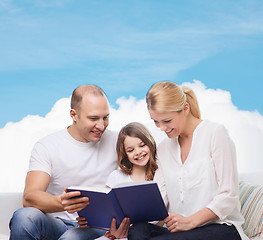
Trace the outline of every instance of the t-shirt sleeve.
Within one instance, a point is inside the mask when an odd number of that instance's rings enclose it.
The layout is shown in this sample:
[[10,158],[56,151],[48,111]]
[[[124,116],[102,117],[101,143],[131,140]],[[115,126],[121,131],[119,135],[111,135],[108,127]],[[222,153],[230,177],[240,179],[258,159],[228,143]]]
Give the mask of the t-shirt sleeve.
[[112,188],[118,184],[118,170],[114,170],[109,176],[107,179],[106,184],[106,186],[110,187],[111,188]]
[[32,151],[29,163],[29,167],[28,171],[42,171],[48,173],[51,177],[51,164],[49,155],[47,149],[42,142],[37,142],[34,147]]
[[116,169],[118,170],[114,170],[109,176],[106,182],[106,186],[110,187],[111,188],[112,188],[118,185],[123,183],[132,182],[131,178],[120,169]]

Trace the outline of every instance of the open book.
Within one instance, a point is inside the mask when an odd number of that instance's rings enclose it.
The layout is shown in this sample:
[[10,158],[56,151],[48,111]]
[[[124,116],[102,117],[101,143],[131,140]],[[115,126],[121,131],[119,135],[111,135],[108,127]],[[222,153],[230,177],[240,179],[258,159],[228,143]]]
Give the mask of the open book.
[[156,182],[151,181],[147,181],[143,182],[134,182],[120,185],[111,189],[109,188],[85,187],[72,186],[66,189],[69,191],[81,191],[81,196],[85,196],[89,197],[90,204],[77,213],[82,217],[85,217],[88,222],[88,226],[107,228],[110,228],[111,224],[112,218],[116,218],[117,222],[117,226],[119,226],[124,217],[129,217],[131,223],[140,222],[158,221],[162,220],[168,216],[168,212],[167,211],[158,187]]

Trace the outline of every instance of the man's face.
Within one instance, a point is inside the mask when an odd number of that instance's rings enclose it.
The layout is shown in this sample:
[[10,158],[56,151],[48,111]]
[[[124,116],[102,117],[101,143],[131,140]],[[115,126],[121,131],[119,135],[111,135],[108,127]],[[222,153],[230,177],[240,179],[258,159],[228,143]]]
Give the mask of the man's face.
[[99,142],[103,133],[106,129],[109,123],[109,107],[107,99],[103,96],[87,95],[83,97],[80,109],[79,111],[72,110],[70,111],[75,111],[75,116],[72,117],[74,121],[75,130],[74,138],[79,141],[84,142]]

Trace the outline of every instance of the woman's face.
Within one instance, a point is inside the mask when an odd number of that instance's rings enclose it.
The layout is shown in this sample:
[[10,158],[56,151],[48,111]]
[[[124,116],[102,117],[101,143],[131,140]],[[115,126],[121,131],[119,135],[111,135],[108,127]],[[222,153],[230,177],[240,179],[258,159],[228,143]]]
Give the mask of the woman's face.
[[180,135],[182,132],[183,131],[186,119],[185,111],[183,110],[179,112],[169,112],[161,113],[151,110],[149,110],[149,113],[151,118],[154,122],[157,127],[160,128],[161,131],[164,131],[169,138],[174,138]]

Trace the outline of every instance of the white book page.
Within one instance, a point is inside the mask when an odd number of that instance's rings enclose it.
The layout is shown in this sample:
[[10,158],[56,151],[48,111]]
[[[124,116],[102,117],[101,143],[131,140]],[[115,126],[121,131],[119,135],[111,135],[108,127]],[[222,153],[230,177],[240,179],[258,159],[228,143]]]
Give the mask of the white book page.
[[69,187],[68,188],[68,189],[73,190],[80,191],[78,190],[83,190],[97,192],[101,192],[106,193],[110,192],[111,189],[106,187],[105,188],[103,187],[96,187],[80,186],[71,186]]
[[141,185],[145,185],[155,183],[154,181],[138,181],[136,182],[128,182],[119,184],[114,187],[114,188],[118,188],[132,186]]

